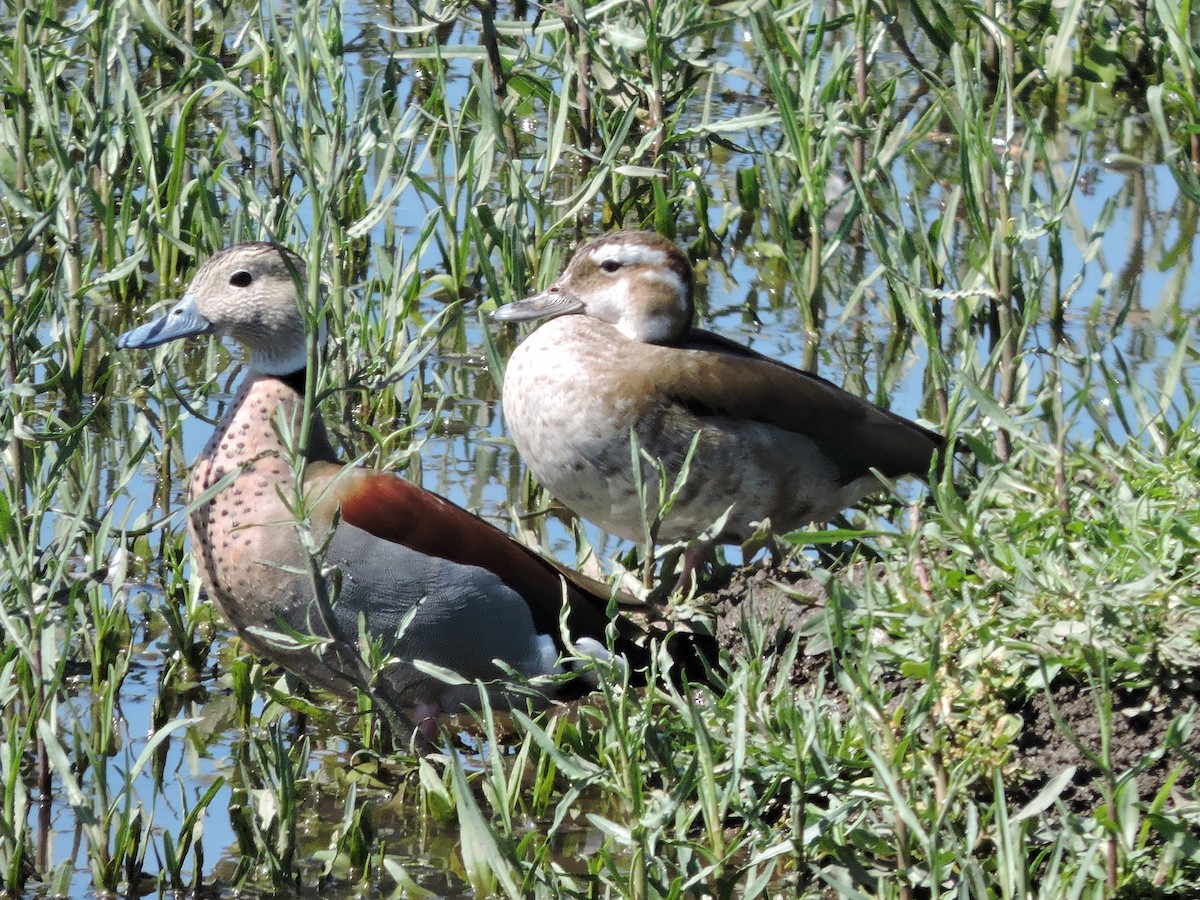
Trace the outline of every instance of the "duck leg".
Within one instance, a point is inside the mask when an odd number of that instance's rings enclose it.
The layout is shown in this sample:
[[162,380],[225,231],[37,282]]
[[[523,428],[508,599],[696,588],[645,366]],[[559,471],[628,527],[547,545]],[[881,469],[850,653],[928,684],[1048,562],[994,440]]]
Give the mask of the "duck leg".
[[677,579],[671,593],[685,597],[690,597],[696,592],[699,582],[697,571],[701,571],[714,561],[715,542],[710,539],[698,539],[687,544],[682,553],[682,563]]

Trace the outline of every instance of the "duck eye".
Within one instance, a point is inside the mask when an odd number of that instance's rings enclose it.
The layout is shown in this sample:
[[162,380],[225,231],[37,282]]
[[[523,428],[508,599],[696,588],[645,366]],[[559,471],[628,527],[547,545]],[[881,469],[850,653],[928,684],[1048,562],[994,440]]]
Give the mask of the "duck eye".
[[601,270],[607,273],[611,273],[620,269],[622,265],[620,261],[613,259],[605,259],[600,264]]
[[243,270],[236,270],[230,277],[230,285],[237,287],[247,287],[253,282],[253,277],[250,272]]

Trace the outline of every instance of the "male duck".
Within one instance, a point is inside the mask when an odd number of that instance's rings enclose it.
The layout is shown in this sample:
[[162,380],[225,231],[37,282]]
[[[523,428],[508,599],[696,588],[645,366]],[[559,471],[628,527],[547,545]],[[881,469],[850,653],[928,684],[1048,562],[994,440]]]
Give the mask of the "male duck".
[[[216,254],[200,269],[182,300],[162,318],[121,335],[119,348],[146,348],[204,333],[231,337],[247,347],[249,372],[194,467],[189,490],[191,548],[205,587],[227,620],[253,649],[337,694],[352,693],[360,623],[397,660],[385,673],[391,699],[417,708],[418,720],[428,722],[440,711],[479,703],[474,684],[453,686],[413,664],[419,660],[454,672],[467,680],[502,681],[507,667],[528,678],[562,672],[557,660],[568,654],[606,657],[609,593],[604,586],[540,557],[479,518],[392,473],[339,464],[319,415],[310,418],[303,465],[294,471],[281,433],[301,434],[307,361],[305,328],[298,304],[305,271],[299,256],[272,243],[238,243]],[[336,598],[331,622],[314,601],[312,558],[301,539],[295,512],[299,495],[306,500],[314,547],[321,548],[326,583]],[[615,618],[616,650],[634,668],[649,664],[645,630],[624,616]],[[332,639],[322,656],[309,649],[284,649],[262,632],[281,632],[281,626]],[[565,646],[560,622],[564,601],[572,647]],[[558,689],[580,694],[578,679]]]
[[[699,437],[685,486],[657,532],[661,541],[693,540],[731,510],[718,539],[739,542],[754,534],[754,523],[768,518],[775,529],[790,529],[826,519],[881,486],[872,469],[891,479],[906,474],[925,475],[944,442],[939,435],[843,390],[814,374],[797,370],[712,333],[693,328],[693,272],[686,255],[672,242],[650,231],[615,231],[578,249],[564,273],[546,291],[498,309],[495,319],[511,322],[554,317],[520,343],[506,367],[502,398],[505,417],[520,455],[547,490],[580,515],[619,536],[636,540],[644,536],[643,511],[632,472],[631,430],[645,453],[662,461],[672,479],[679,472],[694,438]],[[642,471],[657,504],[657,478],[646,464]]]

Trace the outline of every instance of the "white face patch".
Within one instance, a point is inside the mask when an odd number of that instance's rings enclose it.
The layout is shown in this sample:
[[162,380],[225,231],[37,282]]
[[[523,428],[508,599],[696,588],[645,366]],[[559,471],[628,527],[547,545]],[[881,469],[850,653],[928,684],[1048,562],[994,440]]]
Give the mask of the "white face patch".
[[638,269],[621,278],[605,283],[602,288],[589,294],[586,303],[588,315],[614,325],[626,336],[634,340],[655,343],[667,340],[679,331],[681,318],[690,326],[690,310],[686,302],[687,296],[677,275],[669,269]]
[[597,284],[597,289],[587,292],[586,296],[581,297],[585,304],[587,313],[593,317],[617,326],[626,315],[629,302],[629,285],[626,279],[615,279]]
[[639,273],[639,277],[646,281],[657,282],[669,286],[681,305],[686,299],[687,294],[685,284],[674,269],[664,266],[645,270]]

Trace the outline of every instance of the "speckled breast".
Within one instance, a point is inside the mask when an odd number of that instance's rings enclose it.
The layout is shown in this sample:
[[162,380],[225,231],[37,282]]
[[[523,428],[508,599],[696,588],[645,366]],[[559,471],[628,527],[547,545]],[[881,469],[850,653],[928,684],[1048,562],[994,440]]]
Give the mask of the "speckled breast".
[[[203,583],[229,623],[241,633],[249,626],[273,627],[276,611],[288,604],[296,590],[295,579],[283,567],[302,562],[288,545],[297,543],[291,517],[282,500],[294,483],[272,416],[290,389],[273,379],[251,379],[244,383],[223,419],[194,464],[189,493],[193,509],[188,520],[193,554]],[[212,489],[228,477],[228,483],[213,494]]]

